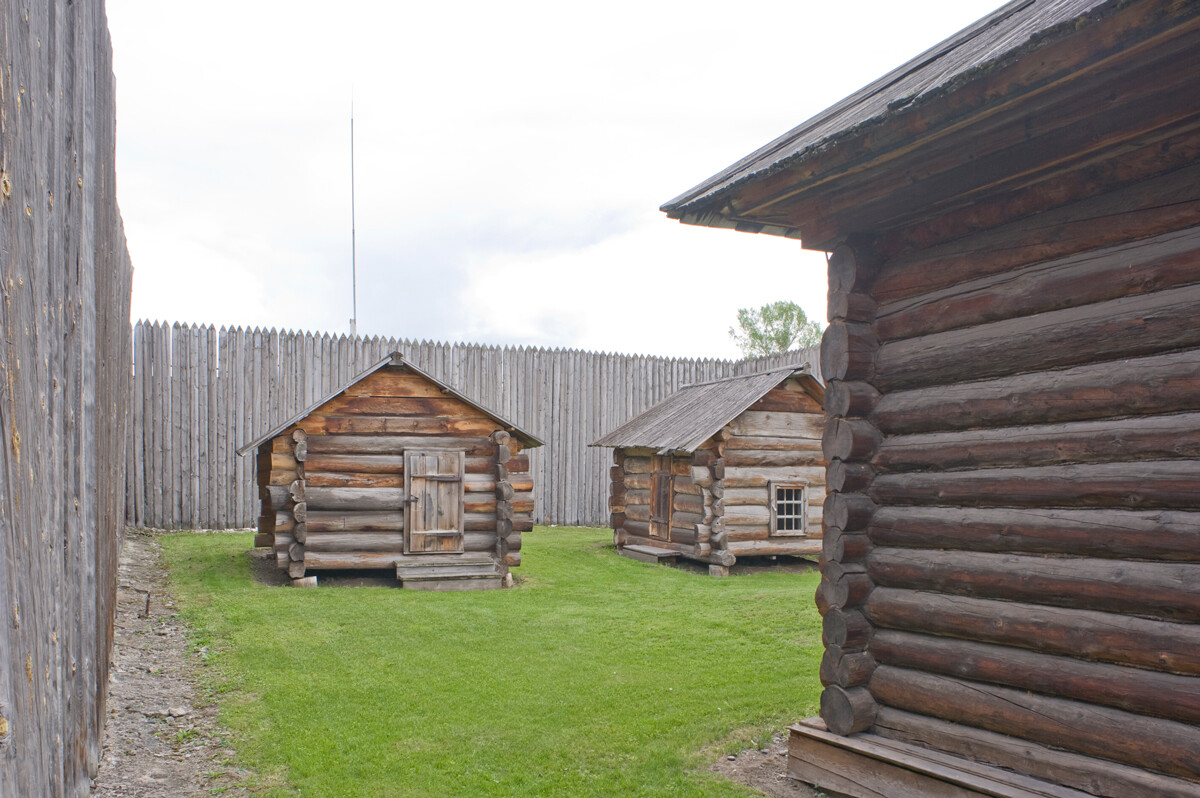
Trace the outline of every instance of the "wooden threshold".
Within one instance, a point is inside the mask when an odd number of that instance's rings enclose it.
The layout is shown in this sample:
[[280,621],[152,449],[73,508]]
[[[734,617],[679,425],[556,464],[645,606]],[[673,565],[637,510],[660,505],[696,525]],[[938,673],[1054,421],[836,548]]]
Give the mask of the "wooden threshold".
[[857,798],[1095,798],[1089,794],[1000,768],[867,733],[845,736],[831,734],[819,718],[810,718],[789,727],[788,775],[793,778]]

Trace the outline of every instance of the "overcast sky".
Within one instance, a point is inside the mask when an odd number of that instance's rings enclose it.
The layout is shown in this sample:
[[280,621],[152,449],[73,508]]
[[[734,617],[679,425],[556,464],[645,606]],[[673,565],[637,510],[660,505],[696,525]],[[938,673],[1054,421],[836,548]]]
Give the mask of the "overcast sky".
[[728,333],[738,309],[791,298],[824,323],[825,260],[791,240],[681,225],[657,211],[660,205],[1000,5],[1000,0],[702,3],[695,0],[572,2],[420,2],[268,0],[107,0],[118,90],[118,194],[134,266],[133,319],[348,332],[351,309],[350,111],[354,105],[358,329],[361,334],[688,356],[737,357]]

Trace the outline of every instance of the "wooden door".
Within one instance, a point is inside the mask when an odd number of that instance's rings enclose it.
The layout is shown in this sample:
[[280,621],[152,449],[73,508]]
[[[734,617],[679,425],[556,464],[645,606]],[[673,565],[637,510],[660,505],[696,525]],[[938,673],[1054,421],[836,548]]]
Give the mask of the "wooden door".
[[463,552],[463,491],[464,453],[460,451],[426,451],[422,452],[405,452],[405,487],[406,505],[405,530],[405,554]]
[[649,528],[651,538],[669,540],[672,504],[672,473],[670,456],[654,456],[652,461],[650,523]]

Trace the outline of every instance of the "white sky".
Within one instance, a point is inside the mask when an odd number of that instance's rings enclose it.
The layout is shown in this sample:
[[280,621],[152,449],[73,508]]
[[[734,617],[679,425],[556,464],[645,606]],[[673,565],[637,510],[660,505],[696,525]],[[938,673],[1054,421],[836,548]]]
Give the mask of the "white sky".
[[791,298],[824,323],[825,259],[790,240],[679,225],[657,207],[1000,5],[1001,0],[867,0],[863,2],[620,0],[588,5],[552,0],[414,2],[278,0],[107,0],[118,90],[118,194],[135,271],[132,316],[142,319],[348,332],[351,312],[350,105],[354,102],[359,333],[366,335],[578,348],[677,356],[738,357],[728,333],[738,309]]

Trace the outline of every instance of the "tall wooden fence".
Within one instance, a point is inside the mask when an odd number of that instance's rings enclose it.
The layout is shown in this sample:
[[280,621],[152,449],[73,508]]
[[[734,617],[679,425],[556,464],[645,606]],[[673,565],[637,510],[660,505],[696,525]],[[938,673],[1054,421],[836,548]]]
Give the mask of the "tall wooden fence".
[[424,342],[270,330],[138,323],[134,331],[133,423],[128,451],[127,518],[130,525],[163,528],[234,528],[255,524],[259,507],[251,457],[237,457],[234,450],[347,383],[357,372],[398,350],[424,370],[542,439],[547,445],[531,452],[537,523],[607,525],[609,450],[587,448],[591,441],[686,384],[795,363],[816,363],[817,347],[750,361],[658,358],[577,351]]
[[33,3],[0,2],[0,327],[4,337],[0,350],[0,796],[85,797],[99,762],[111,646],[121,525],[124,517],[124,453],[130,380],[129,300],[132,273],[115,196],[115,109],[111,51],[103,0],[45,0]]

